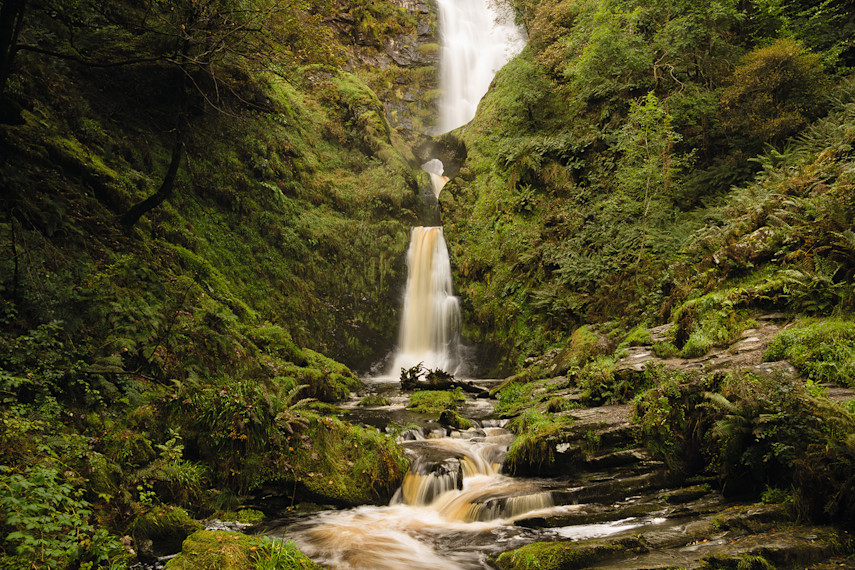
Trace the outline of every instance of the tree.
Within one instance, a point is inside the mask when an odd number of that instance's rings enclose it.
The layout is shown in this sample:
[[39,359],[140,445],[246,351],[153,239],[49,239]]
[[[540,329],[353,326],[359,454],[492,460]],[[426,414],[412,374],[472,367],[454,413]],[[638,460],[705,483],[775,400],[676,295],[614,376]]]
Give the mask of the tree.
[[618,134],[617,150],[622,153],[618,166],[617,179],[624,197],[639,204],[640,243],[635,266],[640,266],[652,227],[658,224],[659,216],[653,215],[671,210],[671,186],[675,176],[690,160],[691,156],[682,156],[674,154],[674,146],[680,139],[680,135],[674,132],[671,125],[671,118],[654,93],[650,92],[644,98],[631,102],[629,115],[625,124]]
[[0,8],[0,122],[13,122],[7,115],[11,114],[6,111],[5,90],[7,80],[12,70],[12,65],[17,49],[18,40],[22,28],[27,0],[5,0]]
[[726,132],[744,137],[750,150],[758,151],[766,143],[775,145],[795,134],[817,116],[821,106],[821,94],[827,81],[818,55],[807,52],[799,43],[791,38],[782,38],[768,46],[756,49],[747,55],[732,75],[729,86],[724,89],[721,97],[722,121]]
[[[138,75],[155,84],[149,87],[170,96],[173,116],[169,130],[173,149],[163,182],[153,195],[136,204],[119,219],[125,226],[132,226],[145,214],[171,196],[184,150],[184,141],[199,111],[208,108],[228,114],[236,106],[266,109],[263,87],[257,78],[267,71],[278,71],[297,62],[337,61],[337,55],[331,52],[331,31],[321,23],[328,5],[326,0],[143,0],[137,3],[117,0],[5,0],[0,15],[0,80],[5,87],[16,54],[22,52],[69,61],[78,66],[98,68],[146,66],[146,73]],[[26,23],[24,17],[25,3],[28,8]]]

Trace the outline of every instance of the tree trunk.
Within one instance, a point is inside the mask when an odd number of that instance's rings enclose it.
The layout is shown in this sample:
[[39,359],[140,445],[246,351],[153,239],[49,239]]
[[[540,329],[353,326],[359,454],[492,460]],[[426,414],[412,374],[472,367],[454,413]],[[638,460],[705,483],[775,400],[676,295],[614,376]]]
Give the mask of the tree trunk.
[[3,0],[3,4],[0,10],[0,100],[2,100],[7,80],[12,69],[12,65],[17,49],[17,42],[23,23],[23,17],[27,0]]
[[176,136],[176,140],[173,147],[171,161],[162,183],[156,193],[131,207],[120,219],[120,223],[127,228],[132,228],[139,220],[144,215],[161,204],[172,196],[177,175],[183,155],[183,131],[179,129]]

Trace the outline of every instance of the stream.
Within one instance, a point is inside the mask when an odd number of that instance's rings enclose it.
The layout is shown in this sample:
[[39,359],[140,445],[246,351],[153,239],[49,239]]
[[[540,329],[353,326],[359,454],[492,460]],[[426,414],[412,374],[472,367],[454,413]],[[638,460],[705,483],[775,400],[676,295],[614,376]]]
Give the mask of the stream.
[[467,430],[450,430],[405,410],[407,395],[401,392],[397,381],[368,380],[368,391],[390,398],[390,406],[367,408],[356,407],[357,399],[344,404],[352,420],[385,428],[392,422],[421,423],[424,427],[401,432],[397,438],[411,459],[410,468],[401,487],[388,505],[324,511],[310,514],[291,514],[265,525],[267,535],[293,540],[302,551],[324,567],[336,569],[471,569],[490,568],[489,557],[531,542],[603,537],[643,526],[661,524],[665,519],[656,516],[632,517],[592,524],[574,524],[552,528],[532,528],[514,523],[524,519],[568,515],[587,508],[583,503],[565,504],[573,495],[574,481],[566,479],[513,478],[502,473],[502,463],[514,435],[504,427],[504,420],[492,419],[492,406],[487,399],[467,399],[460,411],[477,426]]

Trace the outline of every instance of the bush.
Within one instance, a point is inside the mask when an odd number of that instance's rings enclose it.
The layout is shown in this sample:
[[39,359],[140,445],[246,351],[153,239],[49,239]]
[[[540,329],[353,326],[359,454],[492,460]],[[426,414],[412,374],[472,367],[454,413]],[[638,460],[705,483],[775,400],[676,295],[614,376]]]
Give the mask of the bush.
[[676,375],[637,397],[634,403],[634,421],[640,424],[644,441],[655,457],[663,459],[674,473],[686,476],[709,471],[719,476],[724,492],[759,496],[766,488],[792,488],[794,510],[801,517],[815,522],[845,520],[855,512],[855,417],[826,398],[814,396],[805,386],[783,378],[764,378],[749,373],[726,375],[717,374],[693,378]]
[[743,62],[734,72],[731,85],[723,92],[722,105],[725,128],[744,136],[755,144],[764,142],[775,144],[794,134],[816,116],[819,110],[818,102],[826,79],[819,56],[808,52],[791,38],[782,38],[767,46],[758,48],[746,56]]
[[0,535],[5,537],[0,546],[0,568],[52,568],[105,566],[123,564],[124,551],[118,539],[102,528],[97,528],[89,522],[93,514],[91,504],[83,498],[84,490],[66,482],[56,469],[35,465],[18,472],[0,465]]

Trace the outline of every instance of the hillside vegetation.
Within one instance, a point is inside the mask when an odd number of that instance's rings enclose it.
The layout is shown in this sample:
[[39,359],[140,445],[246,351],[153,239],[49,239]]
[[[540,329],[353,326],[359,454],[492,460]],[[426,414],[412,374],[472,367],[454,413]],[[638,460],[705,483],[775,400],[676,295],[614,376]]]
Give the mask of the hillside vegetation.
[[[628,330],[639,322],[666,322],[683,303],[716,289],[743,287],[742,306],[826,314],[851,308],[852,238],[851,143],[853,88],[848,72],[854,56],[846,30],[853,24],[844,3],[778,3],[565,1],[516,2],[519,16],[531,33],[527,49],[499,73],[474,122],[458,130],[469,150],[469,161],[443,195],[444,216],[472,337],[492,345],[507,370],[528,356],[565,342],[570,331],[585,323],[618,321]],[[839,26],[817,26],[818,19],[839,22]]]
[[[263,495],[282,508],[309,501],[341,506],[386,502],[399,484],[408,462],[390,436],[341,420],[333,405],[361,387],[356,374],[381,361],[395,345],[409,228],[419,223],[427,175],[419,169],[437,93],[435,19],[430,7],[403,8],[386,0],[75,0],[3,0],[0,24],[0,568],[124,568],[136,555],[173,554],[206,516],[258,519],[256,498]],[[480,348],[478,367],[487,375],[515,375],[497,395],[502,411],[516,416],[539,380],[560,374],[585,393],[585,405],[634,399],[649,448],[690,476],[700,457],[713,458],[724,485],[752,477],[752,490],[793,487],[806,518],[844,520],[854,512],[852,413],[816,398],[824,381],[852,385],[855,345],[852,319],[855,267],[855,82],[855,21],[847,1],[514,0],[511,4],[530,37],[529,46],[498,74],[474,121],[437,142],[455,156],[440,202],[469,344]],[[662,355],[697,357],[729,344],[761,313],[780,312],[796,323],[773,343],[768,358],[790,360],[804,377],[792,393],[752,377],[687,379],[658,371],[628,381],[614,372],[620,353],[658,323],[674,323],[669,337],[655,346]],[[727,419],[733,429],[703,443],[687,438],[693,428]],[[270,543],[246,541],[254,565],[274,557]],[[823,508],[821,493],[840,498],[840,508]],[[823,445],[803,447],[805,432]],[[393,38],[406,54],[387,52]],[[769,414],[781,421],[764,434]],[[762,456],[787,467],[776,471]]]

